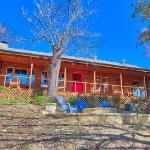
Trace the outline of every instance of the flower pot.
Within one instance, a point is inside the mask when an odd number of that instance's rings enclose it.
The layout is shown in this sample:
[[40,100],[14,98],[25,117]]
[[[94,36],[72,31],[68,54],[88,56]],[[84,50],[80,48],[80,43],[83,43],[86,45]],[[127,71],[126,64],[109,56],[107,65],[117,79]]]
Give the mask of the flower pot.
[[48,113],[55,114],[56,112],[56,103],[47,103],[46,106],[46,110]]

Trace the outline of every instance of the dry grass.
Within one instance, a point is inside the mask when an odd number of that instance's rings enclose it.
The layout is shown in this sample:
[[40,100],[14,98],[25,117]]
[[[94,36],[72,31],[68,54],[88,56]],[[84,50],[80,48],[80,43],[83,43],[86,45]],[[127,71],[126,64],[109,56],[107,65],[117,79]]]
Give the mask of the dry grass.
[[105,149],[109,150],[113,149],[114,150],[120,149],[121,150],[125,149],[150,150],[150,125],[143,124],[141,125],[117,125],[98,123],[100,124],[82,124],[78,122],[78,120],[73,117],[63,117],[63,115],[55,117],[51,116],[47,117],[42,115],[42,107],[30,104],[30,105],[5,106],[1,106],[0,109],[0,150],[8,149],[17,150],[101,150]]

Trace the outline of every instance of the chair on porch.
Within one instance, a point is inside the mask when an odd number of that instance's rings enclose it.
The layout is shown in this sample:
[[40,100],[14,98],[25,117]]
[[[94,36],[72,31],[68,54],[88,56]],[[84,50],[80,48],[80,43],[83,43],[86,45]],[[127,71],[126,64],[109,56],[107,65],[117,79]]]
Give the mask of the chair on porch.
[[124,94],[125,95],[127,95],[129,97],[133,96],[133,93],[130,87],[125,87],[123,88]]
[[78,112],[77,109],[77,107],[75,106],[71,106],[70,103],[65,102],[65,101],[62,96],[57,96],[57,98],[56,98],[58,103],[61,107],[62,108],[62,112],[76,113]]
[[91,93],[98,93],[98,95],[101,91],[101,85],[100,84],[96,84],[95,89],[94,91],[94,85],[91,85],[90,88]]
[[11,80],[9,84],[9,88],[15,88],[20,89],[20,81],[13,81]]
[[112,85],[113,94],[116,95],[121,95],[122,94],[121,89],[119,86],[116,86]]

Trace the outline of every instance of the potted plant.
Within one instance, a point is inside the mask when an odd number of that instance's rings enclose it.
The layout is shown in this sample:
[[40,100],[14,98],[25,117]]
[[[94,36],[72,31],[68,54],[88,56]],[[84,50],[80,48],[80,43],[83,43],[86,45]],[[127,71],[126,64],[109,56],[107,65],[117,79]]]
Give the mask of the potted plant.
[[46,109],[47,112],[53,114],[57,113],[56,112],[56,102],[53,100],[49,98],[47,98]]
[[56,102],[53,100],[45,96],[38,96],[36,99],[37,103],[40,105],[45,107],[46,105],[46,110],[49,114],[50,113],[54,114],[56,111]]

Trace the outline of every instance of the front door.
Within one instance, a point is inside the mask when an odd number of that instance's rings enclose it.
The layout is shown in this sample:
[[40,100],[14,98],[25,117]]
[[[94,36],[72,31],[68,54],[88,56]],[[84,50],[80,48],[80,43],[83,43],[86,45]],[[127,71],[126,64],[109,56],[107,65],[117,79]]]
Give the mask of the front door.
[[83,91],[83,83],[81,83],[82,81],[82,74],[80,74],[74,73],[73,76],[73,80],[74,82],[72,88],[72,92],[78,92],[82,93]]

